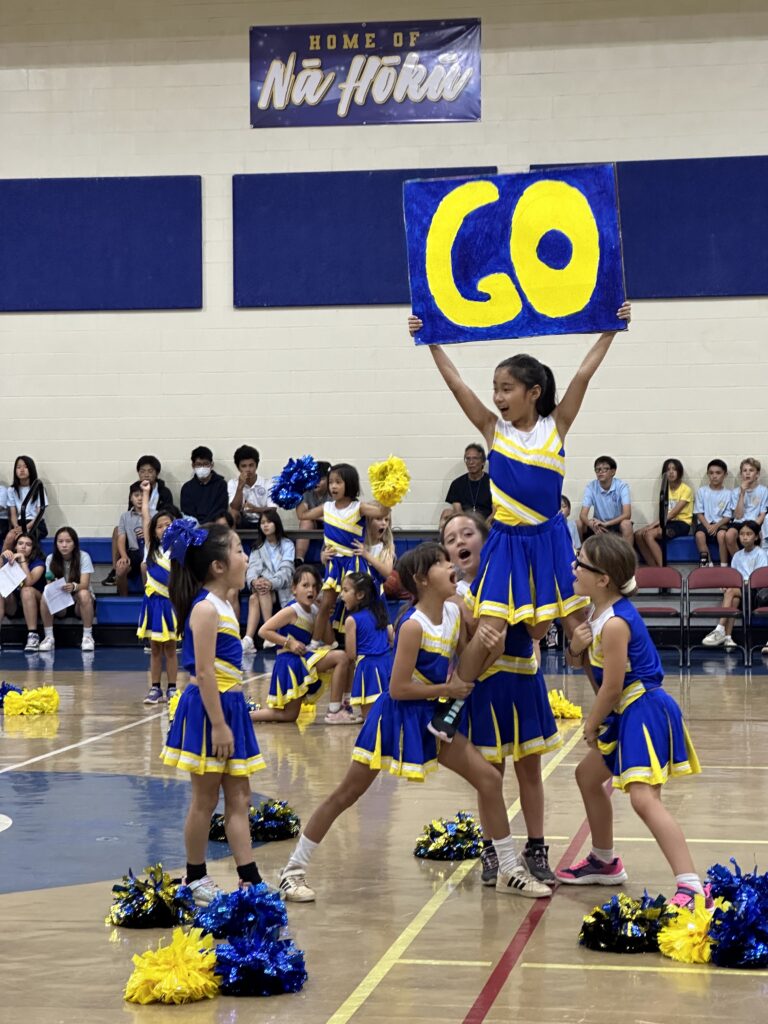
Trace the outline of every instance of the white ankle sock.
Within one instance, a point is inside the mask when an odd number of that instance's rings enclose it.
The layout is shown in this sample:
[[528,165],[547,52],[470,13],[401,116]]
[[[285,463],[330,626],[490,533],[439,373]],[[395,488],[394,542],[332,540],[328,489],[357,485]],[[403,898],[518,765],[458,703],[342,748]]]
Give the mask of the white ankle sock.
[[83,637],[91,637],[92,635],[92,627],[83,627]]
[[607,849],[600,849],[593,846],[591,850],[593,856],[604,863],[609,864],[615,859],[615,854],[613,848]]
[[704,891],[700,877],[696,874],[690,873],[675,875],[676,886],[685,886],[693,890],[697,893],[703,895]]
[[302,833],[296,846],[284,870],[305,870],[308,866],[311,858],[315,850],[319,844],[310,840]]
[[330,713],[336,713],[341,710],[342,705],[341,702],[329,702],[328,708]]
[[53,628],[52,626],[50,627],[44,627],[45,638],[48,639],[48,638],[53,639]]
[[504,874],[508,874],[520,865],[520,859],[517,850],[515,841],[511,834],[502,839],[493,839],[493,846],[496,852],[499,863],[499,870]]

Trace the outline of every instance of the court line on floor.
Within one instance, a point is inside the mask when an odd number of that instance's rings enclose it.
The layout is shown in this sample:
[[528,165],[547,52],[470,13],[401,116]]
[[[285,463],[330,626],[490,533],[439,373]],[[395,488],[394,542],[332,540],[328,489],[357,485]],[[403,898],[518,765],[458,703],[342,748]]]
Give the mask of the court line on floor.
[[768,976],[768,970],[738,969],[720,969],[710,966],[690,966],[638,965],[634,963],[625,965],[601,964],[524,962],[521,966],[522,969],[553,970],[632,972],[683,974],[706,974],[711,976],[716,973],[718,977],[723,977],[736,975],[752,977],[761,976]]
[[147,716],[130,723],[108,731],[103,732],[76,743],[65,746],[8,766],[0,768],[0,774],[20,769],[32,764],[54,757],[58,755],[90,744],[128,730],[138,727],[162,717],[164,711],[153,715]]
[[[768,765],[738,765],[712,764],[708,762],[704,762],[702,766],[703,771],[712,770],[727,770],[746,771],[763,770],[768,771]],[[564,763],[562,767],[577,767],[577,762],[571,763]]]
[[[713,837],[694,837],[686,836],[687,843],[692,844],[723,845],[768,845],[768,839],[731,838]],[[654,836],[614,836],[614,845],[617,846],[622,843],[658,843]],[[547,838],[549,842],[570,841],[571,836],[548,835]],[[516,840],[528,839],[526,835],[513,835]]]
[[488,967],[492,966],[492,961],[466,960],[432,959],[402,958],[397,961],[397,965],[442,966],[467,966]]
[[[467,875],[477,864],[478,860],[462,861],[409,923],[345,1001],[328,1020],[326,1024],[346,1024],[363,1005],[380,983],[400,960],[405,952]],[[547,779],[563,761],[581,739],[583,733],[579,724],[573,727],[573,734],[564,745],[542,768],[542,778]],[[510,820],[521,811],[519,798],[507,809]]]

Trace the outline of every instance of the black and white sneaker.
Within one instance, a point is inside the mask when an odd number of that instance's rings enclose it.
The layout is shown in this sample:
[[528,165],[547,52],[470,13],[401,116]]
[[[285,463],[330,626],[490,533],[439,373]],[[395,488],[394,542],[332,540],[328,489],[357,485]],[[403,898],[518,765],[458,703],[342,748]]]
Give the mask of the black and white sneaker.
[[530,873],[532,875],[540,881],[549,884],[554,884],[556,880],[555,876],[550,867],[548,859],[548,845],[537,845],[532,847],[526,846],[523,852],[522,857],[523,863]]
[[439,709],[427,726],[428,731],[442,741],[450,743],[457,732],[459,715],[465,701],[456,699],[448,704],[440,705]]
[[101,582],[103,586],[116,586],[116,572],[113,568]]
[[701,553],[699,557],[699,567],[708,567],[712,565],[711,561],[708,555]]
[[552,890],[529,873],[524,866],[520,865],[507,874],[499,871],[496,883],[496,891],[502,893],[535,899],[548,897],[552,897]]
[[483,885],[488,886],[495,886],[497,881],[499,865],[497,854],[493,846],[487,846],[481,852],[481,861],[482,869],[481,880]]

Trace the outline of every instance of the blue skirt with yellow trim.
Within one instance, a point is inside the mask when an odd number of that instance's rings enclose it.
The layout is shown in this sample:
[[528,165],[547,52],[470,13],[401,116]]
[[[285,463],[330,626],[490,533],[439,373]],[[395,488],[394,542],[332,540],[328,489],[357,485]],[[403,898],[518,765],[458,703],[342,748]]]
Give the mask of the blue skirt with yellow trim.
[[510,625],[521,622],[531,625],[566,616],[588,604],[588,599],[574,594],[572,565],[574,553],[566,521],[561,514],[543,523],[532,526],[510,526],[495,521],[482,550],[479,569],[465,600],[475,617],[488,616],[505,619]]
[[225,721],[234,735],[234,749],[232,757],[224,761],[212,757],[211,724],[204,707],[198,686],[190,682],[182,693],[160,757],[165,764],[198,775],[213,773],[247,777],[266,767],[256,737],[242,689],[237,687],[219,694]]
[[436,702],[427,700],[397,701],[387,693],[383,693],[372,706],[355,743],[352,757],[353,761],[366,765],[372,770],[384,770],[393,775],[407,778],[412,781],[424,781],[429,774],[437,770],[440,741],[426,729],[436,712]]
[[326,567],[322,590],[331,589],[338,593],[341,591],[341,585],[344,577],[350,573],[357,573],[370,574],[370,568],[367,560],[357,555],[336,555],[329,560]]
[[148,596],[144,594],[137,634],[139,638],[147,638],[154,641],[163,643],[177,640],[177,619],[170,599],[159,594],[152,594]]
[[623,790],[633,782],[662,785],[672,777],[700,774],[701,767],[678,704],[662,687],[645,691],[619,714],[614,714],[607,719],[598,738],[598,748],[603,755],[606,765],[612,773],[614,787]]
[[472,692],[465,702],[459,727],[488,762],[499,763],[511,756],[516,761],[530,755],[547,753],[561,747],[562,740],[550,706],[545,680],[540,670],[534,675],[501,670],[477,682]]
[[278,654],[273,668],[267,700],[267,706],[273,708],[283,708],[289,703],[300,699],[307,703],[316,703],[321,695],[325,681],[324,674],[318,673],[316,666],[330,650],[327,646],[316,651],[304,655],[288,652]]
[[354,705],[366,705],[374,703],[378,698],[380,694],[388,692],[392,666],[392,653],[388,651],[380,655],[360,655],[356,661],[352,685],[350,703]]

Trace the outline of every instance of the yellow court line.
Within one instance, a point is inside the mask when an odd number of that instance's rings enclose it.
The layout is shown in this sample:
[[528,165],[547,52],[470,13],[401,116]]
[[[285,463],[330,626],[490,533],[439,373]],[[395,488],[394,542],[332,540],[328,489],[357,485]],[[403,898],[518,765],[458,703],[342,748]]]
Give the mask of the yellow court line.
[[493,962],[489,961],[458,960],[438,959],[420,959],[402,958],[397,961],[397,965],[442,966],[464,966],[491,967]]
[[[710,837],[696,837],[686,836],[686,841],[690,844],[755,846],[760,845],[768,845],[768,839],[736,838]],[[614,836],[614,845],[622,843],[649,843],[656,844],[655,836]],[[550,842],[569,841],[572,837],[557,835],[548,835],[546,839]],[[516,834],[512,836],[517,840],[527,839],[527,835],[521,834]]]
[[[719,764],[714,764],[704,761],[702,764],[702,772],[705,773],[709,770],[720,770],[751,771],[760,770],[768,771],[768,765],[741,765]],[[578,762],[563,763],[563,767],[577,767]]]
[[707,974],[711,976],[716,973],[718,977],[737,976],[768,976],[768,970],[736,969],[725,969],[712,966],[643,966],[631,964],[621,965],[597,964],[580,964],[524,962],[520,966],[525,969],[556,970],[632,972],[687,974]]
[[[470,859],[459,864],[452,873],[415,916],[350,995],[328,1020],[327,1024],[346,1024],[369,997],[431,920],[448,898],[478,862]],[[582,738],[582,730],[576,724],[573,728],[574,733],[557,753],[542,767],[542,780],[547,779]],[[507,811],[511,821],[520,811],[520,802],[518,798]]]

